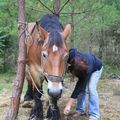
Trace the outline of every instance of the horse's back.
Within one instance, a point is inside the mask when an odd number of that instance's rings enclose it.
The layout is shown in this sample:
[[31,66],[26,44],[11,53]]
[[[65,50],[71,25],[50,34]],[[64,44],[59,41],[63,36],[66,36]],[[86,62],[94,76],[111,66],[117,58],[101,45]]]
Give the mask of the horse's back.
[[55,31],[53,30],[62,31],[63,30],[63,26],[62,25],[59,21],[58,17],[54,15],[46,14],[48,15],[44,15],[38,22],[38,24],[42,27],[48,32]]

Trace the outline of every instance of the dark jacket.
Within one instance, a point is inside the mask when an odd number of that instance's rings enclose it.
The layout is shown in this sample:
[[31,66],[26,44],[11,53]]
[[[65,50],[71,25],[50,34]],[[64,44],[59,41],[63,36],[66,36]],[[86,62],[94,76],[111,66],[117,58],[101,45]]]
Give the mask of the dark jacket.
[[70,67],[68,69],[71,73],[75,75],[79,79],[71,96],[73,98],[77,98],[77,97],[80,93],[85,92],[86,87],[87,83],[89,80],[92,73],[96,71],[101,69],[102,65],[102,64],[101,60],[90,53],[84,52],[80,52],[76,50],[78,49],[70,49],[69,54],[68,62],[70,65]]

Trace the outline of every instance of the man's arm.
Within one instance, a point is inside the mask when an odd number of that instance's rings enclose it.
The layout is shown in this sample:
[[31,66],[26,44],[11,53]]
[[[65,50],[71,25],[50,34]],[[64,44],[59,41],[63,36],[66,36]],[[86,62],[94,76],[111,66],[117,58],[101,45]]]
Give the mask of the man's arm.
[[87,83],[87,79],[84,79],[80,80],[79,78],[78,82],[77,82],[75,87],[70,98],[69,99],[66,106],[64,110],[64,114],[67,115],[70,113],[71,109],[71,107],[75,104],[73,103],[77,100],[76,99],[81,92],[83,91],[84,92],[86,88]]
[[76,84],[76,85],[73,92],[71,96],[71,98],[69,98],[69,99],[64,110],[64,114],[67,115],[70,113],[72,105],[73,105],[76,100],[76,99],[80,92],[81,87],[80,83],[80,79]]

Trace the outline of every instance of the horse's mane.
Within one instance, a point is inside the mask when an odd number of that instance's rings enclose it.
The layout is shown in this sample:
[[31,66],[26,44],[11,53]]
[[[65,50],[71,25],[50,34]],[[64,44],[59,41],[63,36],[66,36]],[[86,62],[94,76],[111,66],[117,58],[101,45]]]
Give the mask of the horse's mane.
[[56,45],[57,47],[61,47],[63,43],[63,39],[60,33],[63,29],[63,27],[61,23],[59,21],[58,17],[54,15],[46,14],[48,15],[44,15],[38,22],[38,25],[42,27],[48,32],[51,33],[49,35],[48,44],[47,42],[48,46],[51,46]]
[[58,17],[54,15],[46,14],[48,15],[44,15],[38,22],[38,26],[39,25],[42,27],[48,32],[55,31],[53,30],[62,31],[63,30],[63,26],[62,25],[59,21]]
[[51,33],[50,31],[48,42],[48,46],[52,46],[55,45],[60,48],[61,46],[62,48],[63,40],[63,39],[61,35],[58,31],[52,31]]

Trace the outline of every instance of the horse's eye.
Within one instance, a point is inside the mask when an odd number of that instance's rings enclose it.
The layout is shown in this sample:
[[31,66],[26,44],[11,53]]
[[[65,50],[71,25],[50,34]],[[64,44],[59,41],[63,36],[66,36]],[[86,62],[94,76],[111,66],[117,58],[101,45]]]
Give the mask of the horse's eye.
[[48,59],[48,53],[46,52],[42,52],[42,56],[44,59]]

